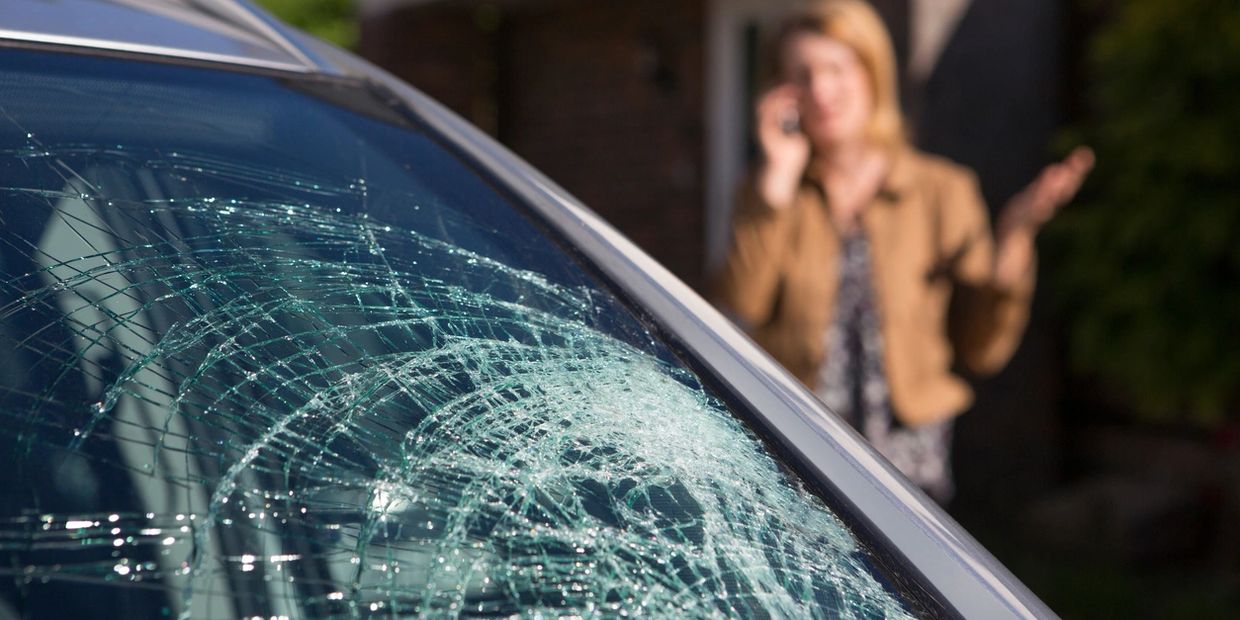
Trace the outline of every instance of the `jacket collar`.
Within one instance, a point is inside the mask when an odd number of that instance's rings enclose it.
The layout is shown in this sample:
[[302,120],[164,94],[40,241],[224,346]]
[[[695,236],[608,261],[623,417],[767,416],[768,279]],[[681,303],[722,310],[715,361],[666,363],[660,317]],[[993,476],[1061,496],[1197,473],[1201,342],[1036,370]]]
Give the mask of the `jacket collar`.
[[913,155],[909,147],[903,145],[892,150],[891,161],[891,167],[879,191],[879,197],[888,199],[894,204],[898,204],[912,188],[915,182],[914,164],[911,160]]

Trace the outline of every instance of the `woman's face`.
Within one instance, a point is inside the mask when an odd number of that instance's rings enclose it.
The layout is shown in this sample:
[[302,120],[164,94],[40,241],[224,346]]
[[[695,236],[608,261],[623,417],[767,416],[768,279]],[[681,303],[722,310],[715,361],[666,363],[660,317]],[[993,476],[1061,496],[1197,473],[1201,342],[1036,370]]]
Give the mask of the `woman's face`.
[[864,140],[874,107],[871,80],[862,62],[851,47],[834,39],[814,33],[798,33],[784,44],[782,57],[784,77],[801,88],[798,106],[801,127],[816,147],[827,148]]

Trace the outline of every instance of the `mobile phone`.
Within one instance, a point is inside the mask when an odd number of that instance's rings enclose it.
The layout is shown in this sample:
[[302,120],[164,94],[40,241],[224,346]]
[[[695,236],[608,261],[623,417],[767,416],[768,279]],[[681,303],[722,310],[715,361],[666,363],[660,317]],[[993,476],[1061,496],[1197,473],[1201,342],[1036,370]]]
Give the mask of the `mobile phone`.
[[800,123],[799,114],[796,109],[792,109],[784,113],[780,121],[780,130],[786,135],[791,135],[800,132]]

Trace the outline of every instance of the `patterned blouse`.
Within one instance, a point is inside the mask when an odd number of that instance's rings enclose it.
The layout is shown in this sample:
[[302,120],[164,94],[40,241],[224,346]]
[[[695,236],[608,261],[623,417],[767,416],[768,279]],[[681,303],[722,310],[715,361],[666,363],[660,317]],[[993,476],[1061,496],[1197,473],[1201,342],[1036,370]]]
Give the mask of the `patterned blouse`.
[[880,317],[872,284],[869,242],[860,230],[841,239],[840,277],[834,318],[825,335],[825,360],[819,370],[817,396],[834,412],[839,415],[865,436],[877,450],[910,479],[941,504],[949,501],[954,491],[950,468],[950,452],[952,420],[916,427],[905,427],[892,414],[883,362],[883,343]]

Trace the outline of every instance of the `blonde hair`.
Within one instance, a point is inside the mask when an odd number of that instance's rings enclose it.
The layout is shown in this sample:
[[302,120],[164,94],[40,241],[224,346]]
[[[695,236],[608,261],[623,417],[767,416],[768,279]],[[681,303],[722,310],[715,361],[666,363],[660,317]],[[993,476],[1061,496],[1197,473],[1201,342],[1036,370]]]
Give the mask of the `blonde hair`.
[[878,145],[890,148],[902,146],[907,142],[899,100],[895,56],[889,34],[880,17],[867,1],[859,0],[820,0],[784,20],[778,31],[772,51],[776,74],[783,71],[783,56],[786,45],[795,36],[807,33],[821,35],[844,44],[852,49],[868,73],[873,91],[874,110],[867,132],[869,138]]

